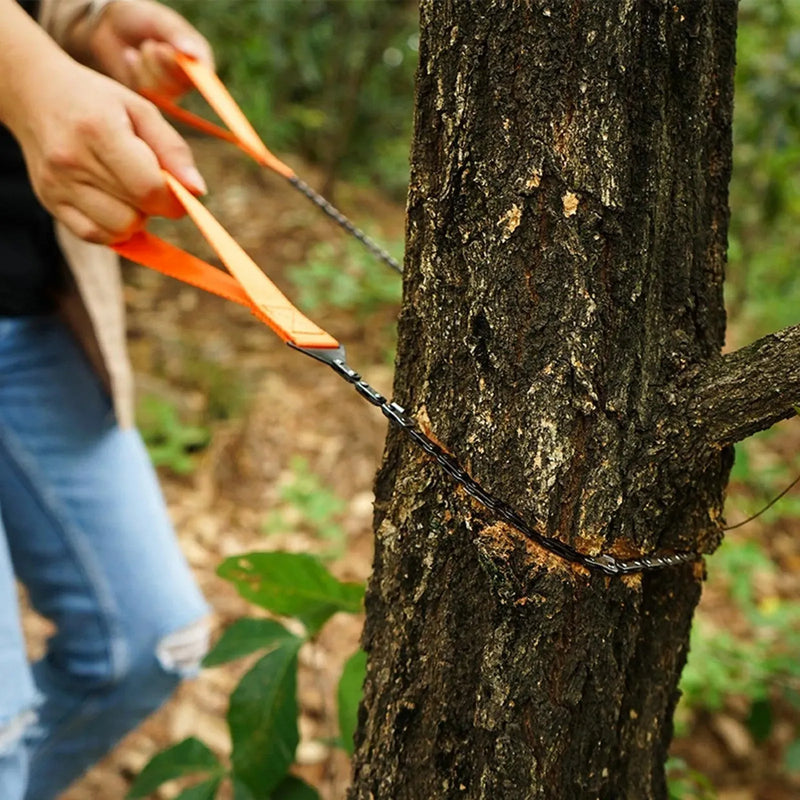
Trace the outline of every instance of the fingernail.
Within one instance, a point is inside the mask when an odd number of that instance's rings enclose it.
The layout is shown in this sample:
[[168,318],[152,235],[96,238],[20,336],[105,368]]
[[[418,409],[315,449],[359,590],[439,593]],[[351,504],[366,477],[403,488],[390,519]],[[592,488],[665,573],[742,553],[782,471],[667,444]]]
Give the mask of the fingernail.
[[202,59],[204,55],[204,52],[201,44],[191,37],[179,36],[172,43],[173,47],[179,51],[185,54],[198,59]]
[[179,177],[186,186],[197,194],[204,195],[207,193],[207,186],[200,172],[194,167],[186,167],[181,170]]

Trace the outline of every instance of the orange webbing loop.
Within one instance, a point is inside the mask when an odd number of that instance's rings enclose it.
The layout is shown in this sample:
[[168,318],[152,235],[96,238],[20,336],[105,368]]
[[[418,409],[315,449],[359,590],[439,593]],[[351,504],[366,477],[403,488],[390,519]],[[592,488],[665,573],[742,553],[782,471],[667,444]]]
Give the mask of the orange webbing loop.
[[229,271],[229,275],[146,232],[139,232],[125,242],[114,245],[114,249],[126,258],[248,307],[284,341],[302,348],[337,348],[340,343],[297,310],[242,249],[206,208],[172,176],[165,172],[164,177],[170,188]]
[[145,91],[141,93],[164,111],[185,123],[217,137],[233,142],[260,164],[269,168],[287,179],[294,177],[294,171],[269,151],[216,74],[206,65],[190,56],[176,51],[175,56],[176,63],[184,72],[196,88],[228,128],[228,131],[181,108],[171,100],[151,91]]
[[237,281],[229,274],[145,231],[139,231],[126,241],[114,244],[113,249],[129,260],[145,266],[246,307],[253,308],[249,298]]

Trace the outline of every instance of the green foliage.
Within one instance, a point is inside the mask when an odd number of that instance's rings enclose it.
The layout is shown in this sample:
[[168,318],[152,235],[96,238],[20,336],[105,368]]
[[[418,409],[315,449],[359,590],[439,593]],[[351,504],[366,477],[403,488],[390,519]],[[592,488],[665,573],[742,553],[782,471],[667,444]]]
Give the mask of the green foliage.
[[357,727],[359,706],[366,672],[367,656],[364,651],[359,650],[346,662],[338,688],[338,704],[340,739],[340,745],[351,756],[354,751],[354,745],[353,738]]
[[[795,480],[800,472],[800,452],[793,457],[775,456],[776,444],[786,434],[780,425],[759,433],[736,445],[736,456],[731,474],[731,482],[735,485],[743,484],[747,492],[739,492],[736,497],[739,513],[729,519],[730,524],[736,524],[739,520],[760,511]],[[800,494],[794,491],[783,497],[773,506],[760,515],[760,522],[767,524],[774,523],[780,519],[800,517]]]
[[281,645],[288,639],[294,638],[283,625],[271,619],[249,618],[243,618],[236,621],[226,629],[212,651],[204,658],[204,667],[212,667],[241,658],[274,645]]
[[773,722],[773,715],[772,706],[767,698],[759,699],[753,701],[747,721],[747,725],[754,740],[758,744],[764,743],[771,733]]
[[[304,264],[290,268],[287,273],[295,288],[299,304],[305,309],[312,312],[320,308],[340,308],[354,313],[362,319],[369,314],[386,305],[399,305],[402,295],[402,283],[399,275],[393,275],[375,261],[374,257],[358,242],[348,239],[343,244],[321,243],[313,247]],[[402,243],[396,243],[388,249],[397,257],[402,251]]]
[[729,307],[753,337],[797,322],[797,310],[800,306],[800,272],[797,268],[797,253],[800,248],[800,227],[796,224],[800,209],[800,184],[795,178],[800,162],[800,5],[793,0],[741,0],[737,50],[736,96],[734,122],[734,168],[731,189],[731,218],[728,280],[726,290]]
[[690,768],[682,759],[670,758],[667,763],[666,768],[669,800],[716,800],[717,795],[708,778],[701,773]]
[[338,582],[317,559],[310,555],[278,552],[265,553],[254,553],[228,558],[218,567],[218,574],[233,583],[239,593],[246,599],[275,614],[295,617],[303,623],[311,635],[317,633],[324,623],[337,612],[360,613],[365,588],[360,584]]
[[212,773],[212,777],[206,783],[220,780],[224,770],[214,753],[198,739],[191,737],[156,755],[148,764],[137,778],[128,794],[128,798],[142,798],[152,794],[164,782],[188,775]]
[[192,348],[186,347],[186,355],[181,359],[182,367],[181,383],[203,394],[206,403],[205,414],[207,418],[216,421],[235,419],[242,415],[247,405],[248,399],[247,384],[243,379],[241,370],[221,363],[219,359],[212,359],[197,352],[193,352]]
[[317,792],[301,780],[295,777],[290,775],[283,780],[273,793],[271,800],[319,800],[319,796]]
[[174,405],[165,398],[155,395],[148,395],[140,401],[137,417],[138,424],[152,461],[157,467],[165,467],[182,476],[191,473],[195,467],[193,453],[206,447],[210,440],[210,431],[205,427],[186,424],[182,421]]
[[787,771],[800,774],[800,738],[798,738],[788,747],[784,757],[784,767]]
[[691,636],[689,658],[681,679],[682,697],[678,720],[690,709],[705,709],[712,712],[720,711],[728,698],[736,696],[749,699],[750,707],[747,724],[754,741],[759,744],[768,738],[772,730],[775,699],[780,696],[792,703],[798,703],[800,683],[800,603],[773,597],[759,598],[754,588],[760,575],[775,571],[775,565],[755,542],[741,542],[728,538],[710,563],[710,583],[722,584],[748,624],[751,635],[738,636],[725,629],[719,629],[701,616],[695,621]]
[[277,647],[266,654],[247,672],[231,695],[227,719],[233,745],[232,768],[238,779],[257,797],[268,797],[281,782],[291,766],[299,739],[297,724],[298,711],[296,693],[297,656],[302,640],[296,637],[285,637]]
[[328,545],[326,557],[337,558],[344,554],[346,539],[346,533],[340,522],[346,508],[346,503],[323,484],[319,477],[309,469],[307,460],[297,456],[290,461],[291,480],[279,489],[280,505],[271,511],[262,528],[264,533],[271,534],[295,527],[301,527],[322,540]]
[[206,35],[214,47],[219,73],[271,149],[296,151],[323,165],[331,176],[340,170],[351,179],[369,180],[403,197],[408,175],[408,150],[412,121],[413,81],[417,58],[417,4],[408,0],[352,0],[343,3],[336,0],[250,0],[216,0],[202,4],[192,0],[170,0],[170,4],[182,13]]
[[[243,677],[231,695],[227,719],[232,742],[231,766],[224,766],[203,742],[190,738],[156,755],[138,776],[128,796],[133,799],[149,795],[166,781],[196,775],[204,779],[179,795],[184,800],[212,800],[225,779],[232,783],[235,800],[320,800],[317,791],[289,773],[298,743],[297,673],[299,648],[317,635],[323,623],[336,611],[361,612],[364,586],[339,582],[318,562],[306,554],[274,553],[253,553],[230,559],[219,566],[219,574],[233,583],[242,595],[275,614],[294,616],[306,625],[305,636],[294,635],[276,620],[244,618],[231,625],[205,659],[204,666],[212,666],[266,650]],[[342,727],[341,741],[351,741],[364,671],[365,655],[359,652],[346,664],[339,692]]]
[[181,792],[174,800],[213,800],[222,781],[222,777],[215,777],[188,788]]

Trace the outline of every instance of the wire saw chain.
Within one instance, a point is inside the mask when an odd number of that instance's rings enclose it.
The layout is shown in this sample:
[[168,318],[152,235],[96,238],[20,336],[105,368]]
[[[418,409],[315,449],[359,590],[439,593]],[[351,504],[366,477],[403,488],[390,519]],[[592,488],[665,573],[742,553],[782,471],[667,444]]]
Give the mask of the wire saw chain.
[[305,182],[294,175],[288,178],[290,183],[340,226],[359,241],[375,256],[397,272],[402,274],[402,267],[398,261],[360,229],[356,226],[336,208],[322,196],[315,191]]
[[331,367],[336,374],[352,385],[360,396],[379,409],[392,425],[400,429],[427,454],[432,457],[455,482],[463,487],[467,494],[519,531],[527,538],[548,551],[566,560],[609,575],[619,575],[650,571],[697,561],[700,555],[693,552],[681,552],[656,555],[647,555],[632,559],[619,559],[609,554],[588,555],[557,539],[545,536],[533,529],[519,513],[507,503],[488,491],[469,475],[456,459],[422,431],[400,405],[386,399],[345,362],[343,347],[336,350],[305,349],[291,346]]

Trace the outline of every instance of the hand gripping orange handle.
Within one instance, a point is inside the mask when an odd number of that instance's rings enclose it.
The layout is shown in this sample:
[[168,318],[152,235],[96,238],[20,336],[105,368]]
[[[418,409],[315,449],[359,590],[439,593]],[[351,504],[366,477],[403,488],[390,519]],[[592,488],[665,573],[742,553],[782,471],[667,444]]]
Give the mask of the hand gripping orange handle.
[[198,60],[176,50],[175,57],[176,63],[228,128],[226,130],[180,107],[172,100],[150,90],[143,90],[142,94],[166,113],[183,122],[204,132],[235,143],[258,163],[289,179],[295,176],[294,171],[269,151],[217,75],[207,66]]
[[335,349],[340,345],[335,339],[296,309],[282,292],[275,286],[207,209],[169,173],[164,172],[164,178],[172,191],[231,274],[226,273],[146,232],[140,232],[124,242],[113,245],[113,249],[126,258],[248,307],[255,315],[269,326],[282,340],[299,348]]

